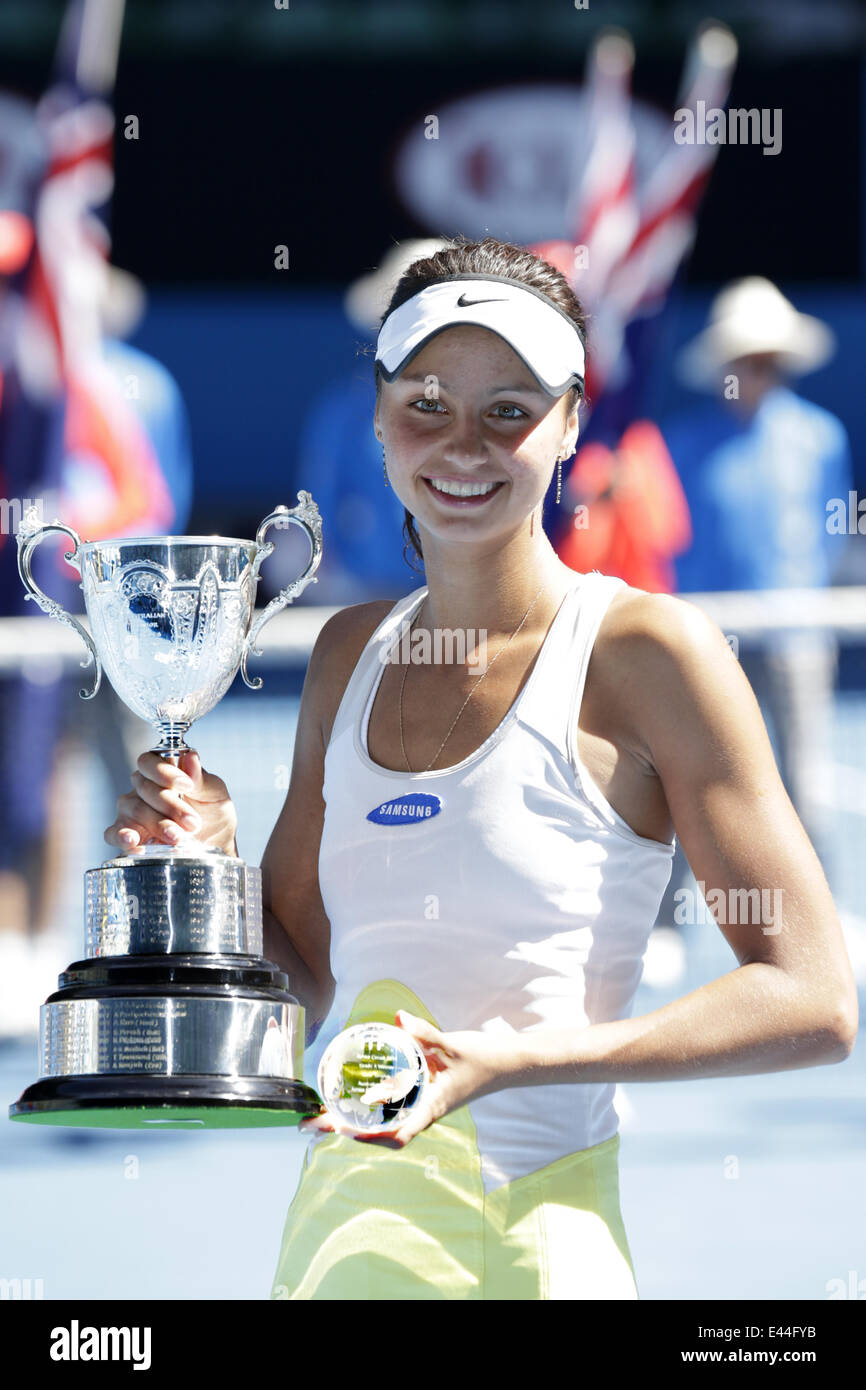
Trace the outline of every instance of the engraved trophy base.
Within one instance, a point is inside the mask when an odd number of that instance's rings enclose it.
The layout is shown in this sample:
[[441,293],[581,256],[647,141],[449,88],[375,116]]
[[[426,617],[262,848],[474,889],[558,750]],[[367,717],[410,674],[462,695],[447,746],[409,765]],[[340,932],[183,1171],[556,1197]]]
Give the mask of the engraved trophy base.
[[319,1112],[320,1102],[315,1090],[302,1081],[303,1011],[287,989],[288,977],[273,964],[257,956],[198,954],[141,954],[84,959],[69,966],[41,1010],[42,1074],[9,1109],[10,1119],[75,1127],[130,1128],[186,1127],[227,1128],[296,1125],[302,1117]]
[[117,1074],[110,1078],[95,1076],[65,1077],[41,1080],[28,1087],[9,1109],[10,1119],[67,1127],[124,1129],[153,1128],[200,1128],[223,1129],[296,1125],[303,1117],[320,1112],[317,1094],[306,1084],[296,1081],[279,1082],[271,1078],[226,1078],[200,1076],[145,1078],[132,1074]]

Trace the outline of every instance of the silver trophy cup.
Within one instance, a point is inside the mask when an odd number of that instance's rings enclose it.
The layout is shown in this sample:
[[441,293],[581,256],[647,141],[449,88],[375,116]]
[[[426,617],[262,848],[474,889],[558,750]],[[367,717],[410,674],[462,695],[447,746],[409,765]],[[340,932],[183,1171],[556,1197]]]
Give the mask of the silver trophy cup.
[[[130,1128],[162,1125],[224,1127],[291,1124],[321,1108],[317,1093],[303,1082],[304,1014],[280,968],[262,958],[261,870],[219,850],[188,840],[179,847],[150,843],[85,873],[85,955],[65,971],[40,1013],[41,1075],[10,1108],[10,1118],[71,1126]],[[248,676],[247,663],[263,625],[314,580],[322,551],[320,514],[309,492],[300,492],[298,507],[277,507],[260,525],[254,542],[217,536],[126,538],[86,543],[60,522],[42,524],[34,507],[25,513],[17,536],[19,573],[30,598],[82,636],[95,671],[92,689],[79,691],[85,700],[97,695],[103,667],[120,699],[158,731],[154,751],[170,761],[188,748],[184,738],[192,723],[217,705],[240,669],[247,686],[258,690],[263,681]],[[65,532],[76,544],[64,557],[78,570],[91,632],[39,589],[30,573],[33,550],[50,532]],[[295,524],[305,531],[312,547],[307,567],[253,619],[260,564],[275,548],[265,534]]]

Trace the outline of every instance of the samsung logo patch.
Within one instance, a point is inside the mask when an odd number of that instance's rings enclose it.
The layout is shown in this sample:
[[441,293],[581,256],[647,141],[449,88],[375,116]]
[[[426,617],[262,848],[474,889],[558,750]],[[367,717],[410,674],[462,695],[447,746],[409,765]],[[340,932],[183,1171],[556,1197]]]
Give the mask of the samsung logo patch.
[[383,802],[367,814],[366,819],[378,824],[407,824],[427,819],[438,814],[441,809],[441,801],[439,797],[431,794],[412,793]]

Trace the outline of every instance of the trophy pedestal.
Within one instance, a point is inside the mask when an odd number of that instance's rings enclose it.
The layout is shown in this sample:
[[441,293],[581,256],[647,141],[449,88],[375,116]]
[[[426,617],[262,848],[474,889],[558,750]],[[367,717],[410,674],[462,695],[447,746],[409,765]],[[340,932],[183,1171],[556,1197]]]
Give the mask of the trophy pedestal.
[[130,1074],[107,1077],[65,1077],[44,1079],[29,1086],[9,1109],[10,1119],[63,1127],[129,1129],[189,1128],[245,1128],[295,1125],[302,1117],[319,1112],[318,1096],[309,1086],[297,1081],[276,1082],[257,1078],[220,1078],[209,1076],[146,1078]]
[[40,1011],[41,1075],[9,1109],[10,1119],[78,1127],[137,1128],[217,1128],[292,1125],[321,1108],[316,1092],[303,1082],[304,1010],[288,991],[288,976],[255,952],[261,945],[260,871],[216,850],[193,853],[152,846],[148,855],[121,857],[87,873],[86,958],[70,964]]

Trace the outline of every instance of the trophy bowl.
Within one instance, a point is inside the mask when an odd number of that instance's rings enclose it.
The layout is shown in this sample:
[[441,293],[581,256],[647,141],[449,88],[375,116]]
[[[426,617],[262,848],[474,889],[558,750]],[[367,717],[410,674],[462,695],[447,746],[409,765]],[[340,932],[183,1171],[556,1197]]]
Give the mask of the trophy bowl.
[[[85,873],[85,956],[69,966],[40,1010],[40,1076],[8,1110],[12,1119],[69,1126],[134,1127],[225,1127],[290,1124],[321,1109],[317,1093],[303,1082],[304,1013],[279,966],[262,958],[261,870],[221,850],[189,839],[177,847],[151,842]],[[310,494],[302,491],[296,508],[278,507],[261,523],[254,542],[218,536],[126,538],[85,543],[60,521],[42,524],[34,507],[26,512],[17,536],[19,573],[31,599],[82,637],[95,670],[93,686],[79,694],[91,700],[99,689],[103,668],[120,699],[154,727],[159,738],[152,751],[171,761],[188,749],[184,736],[193,722],[216,705],[240,670],[248,687],[259,690],[263,681],[249,677],[246,663],[264,624],[312,582],[321,557],[321,521]],[[90,632],[37,587],[31,573],[32,550],[51,532],[65,532],[76,544],[64,557],[79,570]],[[311,542],[307,568],[254,618],[259,566],[274,548],[265,533],[298,524]]]

